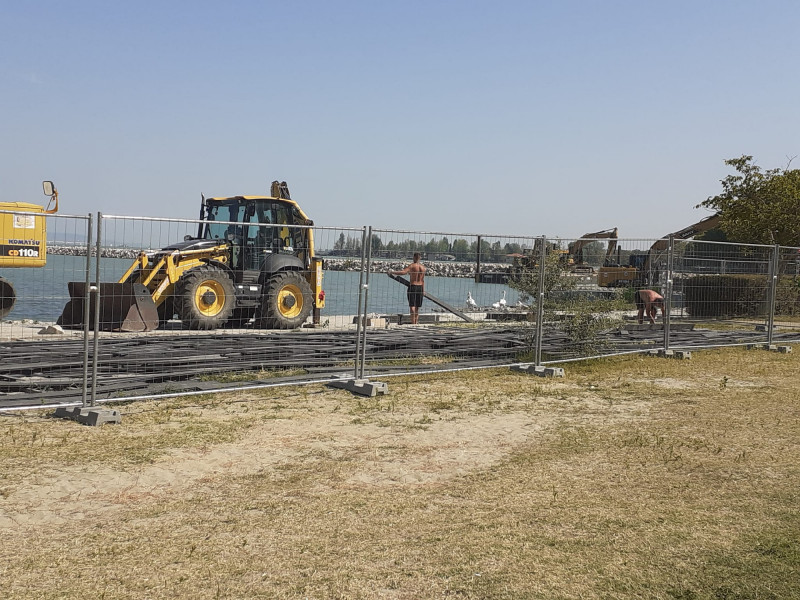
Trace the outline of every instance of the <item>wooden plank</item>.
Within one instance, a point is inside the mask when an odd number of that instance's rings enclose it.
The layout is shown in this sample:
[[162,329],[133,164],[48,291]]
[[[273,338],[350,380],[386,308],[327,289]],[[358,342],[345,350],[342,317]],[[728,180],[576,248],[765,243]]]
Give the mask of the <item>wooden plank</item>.
[[[424,297],[467,322],[474,322],[473,320],[462,312],[436,297],[427,292],[423,292]],[[387,275],[394,280],[402,284],[407,287],[410,285],[409,281],[402,277],[390,274]]]

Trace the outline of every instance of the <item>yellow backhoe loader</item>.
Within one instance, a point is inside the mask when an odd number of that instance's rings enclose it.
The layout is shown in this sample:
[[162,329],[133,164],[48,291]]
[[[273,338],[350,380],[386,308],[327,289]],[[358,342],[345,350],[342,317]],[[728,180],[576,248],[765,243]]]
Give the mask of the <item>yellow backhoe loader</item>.
[[[149,331],[177,315],[185,327],[198,330],[212,330],[226,325],[241,326],[253,317],[257,327],[288,329],[300,327],[312,314],[316,323],[325,301],[322,287],[322,259],[315,256],[313,239],[312,222],[291,198],[286,183],[274,181],[269,196],[241,196],[201,199],[201,220],[196,235],[152,253],[141,252],[117,283],[103,283],[98,286],[100,330]],[[82,326],[86,292],[85,283],[69,282],[70,299],[59,321],[64,326]],[[95,301],[90,304],[90,319],[94,320]]]
[[[47,226],[45,214],[52,214],[58,212],[58,193],[52,181],[43,181],[44,194],[51,198],[46,208],[39,205],[22,202],[0,202],[0,211],[0,268],[43,267],[46,263],[46,230]],[[16,302],[16,292],[12,282],[0,276],[0,319],[9,314]]]

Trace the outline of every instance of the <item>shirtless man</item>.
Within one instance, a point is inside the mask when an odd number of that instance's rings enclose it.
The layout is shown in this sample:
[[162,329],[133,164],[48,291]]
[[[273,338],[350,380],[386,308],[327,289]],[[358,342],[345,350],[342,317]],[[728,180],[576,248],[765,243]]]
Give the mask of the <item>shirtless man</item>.
[[419,310],[422,302],[424,291],[424,279],[426,268],[420,262],[420,253],[414,253],[412,263],[404,269],[400,271],[389,271],[389,275],[409,275],[410,282],[408,288],[407,294],[412,324],[418,324]]
[[635,296],[635,300],[638,311],[638,323],[642,325],[644,313],[648,316],[650,323],[654,325],[657,311],[660,307],[663,319],[665,310],[664,299],[661,295],[654,291],[647,289],[637,290]]

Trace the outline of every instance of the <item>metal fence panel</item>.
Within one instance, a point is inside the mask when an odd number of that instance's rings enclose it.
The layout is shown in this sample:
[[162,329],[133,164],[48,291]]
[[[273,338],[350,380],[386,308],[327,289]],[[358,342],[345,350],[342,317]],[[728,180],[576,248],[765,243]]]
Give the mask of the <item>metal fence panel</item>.
[[[20,404],[85,401],[84,380],[90,379],[90,403],[369,377],[526,364],[549,364],[633,352],[796,341],[800,333],[800,262],[797,248],[674,240],[616,239],[610,231],[579,239],[508,236],[271,224],[216,220],[208,245],[235,242],[225,258],[205,256],[192,266],[207,274],[209,268],[220,269],[229,275],[238,304],[220,325],[205,330],[186,318],[187,274],[152,267],[182,252],[201,234],[201,221],[106,215],[98,215],[96,240],[89,251],[91,218],[48,215],[48,258],[45,267],[2,270],[17,289],[17,305],[0,323],[3,359],[1,409],[15,393]],[[299,257],[301,275],[311,281],[310,253],[302,253],[311,236],[320,260],[324,308],[307,314],[296,309],[290,293],[285,300],[286,315],[297,315],[303,326],[280,330],[256,308],[267,291],[266,279],[242,273],[287,256]],[[117,306],[120,281],[147,281],[149,299],[158,282],[166,280],[152,331],[116,331],[104,321],[104,301]],[[417,252],[427,271],[418,324],[412,326],[407,291],[408,275],[388,275],[406,269]],[[69,282],[83,304],[75,314],[80,324],[52,337],[38,332],[54,323],[69,300]],[[665,298],[651,322],[643,309],[641,319],[636,301],[639,290],[653,290]],[[214,309],[216,296],[231,288],[193,287],[190,296]],[[101,310],[89,313],[88,294],[99,294]],[[299,291],[293,298],[304,299],[305,286],[292,279]],[[89,346],[88,328],[96,326]]]
[[774,312],[774,331],[778,340],[787,342],[800,340],[800,247],[777,247],[778,254],[775,285],[776,285]]
[[[527,237],[388,230],[374,229],[371,238],[372,259],[370,263],[371,280],[367,307],[368,321],[365,349],[365,368],[370,377],[400,373],[485,367],[493,365],[518,363],[525,348],[526,340],[519,322],[528,320],[529,307],[522,307],[520,294],[511,284],[515,260],[534,248],[535,238]],[[423,298],[418,317],[419,326],[413,326],[408,293],[409,275],[390,275],[405,270],[414,259],[417,252],[426,269]]]
[[693,332],[675,341],[675,346],[682,347],[713,346],[763,343],[768,341],[766,326],[769,319],[771,298],[771,267],[773,247],[765,246],[682,240],[675,242],[672,305],[672,319],[690,326]]
[[[240,222],[214,221],[220,231],[207,240],[212,246],[231,241],[230,250],[209,259],[205,254],[191,269],[176,275],[170,286],[169,268],[160,269],[148,285],[148,292],[156,289],[159,276],[167,283],[158,305],[158,329],[145,332],[108,331],[109,327],[98,327],[98,375],[94,395],[98,401],[194,393],[324,381],[347,374],[354,368],[358,274],[348,262],[349,257],[336,255],[339,240],[361,235],[359,230],[253,223],[244,228]],[[143,282],[146,271],[178,251],[190,255],[194,250],[180,243],[188,236],[187,244],[193,244],[200,234],[198,220],[154,219],[103,215],[101,220],[100,281],[121,283],[127,276]],[[289,260],[287,270],[293,269],[295,256],[311,256],[300,246],[310,233],[322,265],[321,273],[325,307],[316,313],[311,309],[307,317],[288,309],[286,314],[296,318],[297,324],[285,329],[264,319],[259,304],[270,288],[270,280],[259,277],[260,268],[267,260]],[[207,328],[188,322],[184,310],[192,298],[204,298],[203,294],[227,294],[232,291],[236,298],[235,309],[224,319]],[[295,296],[298,301],[309,302],[305,287],[312,266],[300,259],[297,275],[285,280],[291,289],[301,288]],[[217,289],[203,283],[218,272],[230,278],[230,288]],[[197,274],[199,284],[189,284]],[[214,300],[205,305],[213,311]],[[130,302],[122,302],[123,312]]]
[[[56,324],[68,297],[67,282],[73,280],[86,281],[90,266],[91,217],[87,216],[0,211],[0,242],[3,257],[0,261],[0,313],[0,409],[22,406],[52,404],[68,398],[82,402],[85,390],[84,381],[88,367],[87,352],[88,330],[63,330]],[[34,265],[30,267],[26,258],[35,258]],[[39,245],[40,235],[44,238],[45,244]]]
[[544,295],[542,299],[541,363],[547,364],[584,358],[616,354],[652,348],[664,336],[649,328],[633,327],[633,291],[643,271],[629,266],[631,258],[652,244],[652,240],[619,240],[615,238],[580,238],[576,239],[544,239],[544,269],[541,276]]

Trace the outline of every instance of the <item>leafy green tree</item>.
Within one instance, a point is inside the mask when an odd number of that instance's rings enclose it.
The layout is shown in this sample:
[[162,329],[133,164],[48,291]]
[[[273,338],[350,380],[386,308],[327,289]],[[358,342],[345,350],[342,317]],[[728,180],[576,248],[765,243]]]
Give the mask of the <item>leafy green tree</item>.
[[[542,282],[543,300],[543,318],[545,326],[550,330],[559,330],[566,334],[576,352],[581,353],[600,351],[606,345],[599,333],[621,324],[621,318],[609,312],[613,307],[613,302],[593,300],[576,292],[577,278],[571,276],[564,270],[562,255],[555,244],[548,244],[546,255]],[[517,272],[515,276],[509,280],[509,285],[518,290],[521,301],[529,305],[532,315],[536,310],[536,303],[539,296],[540,266],[531,260],[527,267]],[[535,339],[535,325],[528,325],[528,342],[532,349]],[[538,259],[539,249],[535,247],[532,256]]]
[[763,170],[753,162],[753,156],[744,155],[738,158],[725,160],[725,164],[734,168],[736,172],[721,180],[723,190],[721,194],[709,198],[699,205],[717,210],[721,215],[721,229],[726,233],[729,240],[743,243],[778,244],[790,246],[800,245],[800,170],[788,168]]
[[345,235],[342,231],[339,236],[338,240],[334,243],[334,250],[342,250],[345,248],[346,240]]
[[466,260],[470,251],[470,247],[468,242],[465,239],[459,238],[454,240],[452,246],[452,251],[456,256],[458,260]]
[[373,255],[377,255],[379,251],[383,249],[383,245],[382,241],[378,235],[372,234],[371,240],[371,244],[372,250]]
[[[563,303],[563,299],[553,292],[562,292],[574,289],[577,283],[577,279],[564,275],[559,254],[553,251],[548,251],[546,255],[543,284],[544,300],[544,310],[556,310]],[[509,285],[518,290],[521,301],[533,307],[539,294],[540,269],[538,263],[538,256],[540,251],[536,249],[532,255],[532,259],[509,280]]]

